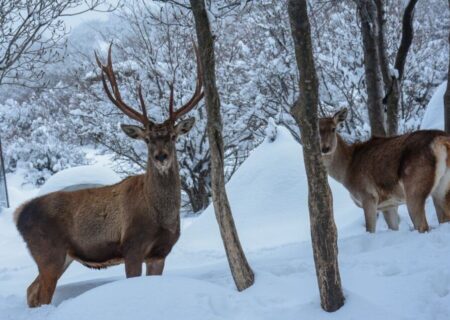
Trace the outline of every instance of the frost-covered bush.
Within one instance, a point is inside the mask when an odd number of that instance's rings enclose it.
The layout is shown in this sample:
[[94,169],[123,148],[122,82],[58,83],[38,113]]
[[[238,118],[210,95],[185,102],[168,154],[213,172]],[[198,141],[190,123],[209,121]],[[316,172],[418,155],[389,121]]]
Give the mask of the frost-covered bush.
[[5,164],[7,172],[12,172],[20,168],[25,168],[25,181],[41,186],[49,176],[63,169],[77,165],[88,164],[83,152],[67,138],[71,135],[70,129],[65,121],[66,115],[63,108],[53,99],[54,93],[49,92],[32,96],[27,102],[19,103],[11,99],[0,105],[0,133],[2,137]]

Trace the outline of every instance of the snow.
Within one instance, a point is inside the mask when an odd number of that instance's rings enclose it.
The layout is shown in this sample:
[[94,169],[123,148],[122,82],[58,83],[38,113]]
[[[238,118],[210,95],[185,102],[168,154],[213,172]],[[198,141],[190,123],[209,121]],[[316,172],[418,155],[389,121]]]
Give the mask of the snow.
[[[232,178],[227,185],[228,195],[243,247],[256,250],[279,245],[310,240],[310,234],[307,187],[302,152],[296,145],[295,141],[289,132],[284,127],[277,127],[277,139],[273,142],[266,141],[249,156]],[[223,251],[222,243],[212,204],[210,205],[182,237],[180,243],[180,247],[185,248],[212,251]],[[334,197],[334,206],[337,213],[336,218],[338,226],[343,229],[357,222],[358,218],[361,214],[352,201],[346,189],[330,178],[330,184]]]
[[277,136],[273,142],[266,141],[254,150],[227,185],[236,225],[250,264],[255,272],[256,280],[255,285],[241,293],[236,291],[218,232],[212,207],[208,208],[200,217],[184,219],[181,238],[167,259],[163,277],[145,277],[125,279],[123,265],[100,271],[88,269],[76,263],[72,264],[59,281],[52,305],[34,309],[26,308],[26,289],[37,273],[36,267],[28,253],[11,220],[11,211],[0,216],[0,319],[53,319],[57,320],[110,319],[273,319],[429,319],[448,320],[450,313],[450,224],[438,225],[431,202],[427,201],[428,219],[432,228],[430,233],[420,234],[411,230],[411,222],[403,206],[400,211],[402,221],[398,232],[388,230],[384,222],[379,218],[376,235],[365,233],[362,210],[354,205],[345,189],[330,178],[334,199],[335,216],[339,234],[339,264],[347,303],[339,311],[329,314],[321,310],[310,241],[306,183],[301,148],[284,127],[276,127]]
[[58,172],[50,177],[40,189],[38,195],[42,195],[61,190],[74,190],[91,186],[100,186],[114,184],[121,180],[119,176],[111,169],[100,165],[88,165],[86,166],[80,166],[67,169]]
[[447,80],[440,85],[436,89],[432,97],[427,106],[421,125],[421,129],[437,129],[444,130],[445,126],[444,121],[444,102],[443,100],[447,85]]

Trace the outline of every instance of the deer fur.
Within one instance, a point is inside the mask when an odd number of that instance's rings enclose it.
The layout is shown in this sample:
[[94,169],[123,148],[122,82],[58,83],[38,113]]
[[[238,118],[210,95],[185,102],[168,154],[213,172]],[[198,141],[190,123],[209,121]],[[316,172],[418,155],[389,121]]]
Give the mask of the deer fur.
[[[68,192],[56,192],[36,198],[20,206],[15,212],[14,217],[17,227],[38,267],[39,274],[27,290],[27,300],[30,308],[50,303],[58,280],[70,264],[75,260],[90,268],[101,269],[124,262],[127,277],[141,276],[142,271],[142,263],[146,263],[147,275],[162,275],[165,259],[180,236],[180,206],[181,190],[178,164],[175,145],[178,136],[186,133],[193,127],[195,119],[182,120],[175,124],[178,118],[190,111],[203,98],[201,75],[198,71],[197,87],[192,99],[186,104],[175,111],[173,107],[173,85],[169,104],[170,118],[160,125],[147,118],[145,105],[139,87],[138,92],[141,104],[142,114],[125,104],[121,99],[112,67],[110,47],[108,59],[108,65],[104,66],[96,59],[102,71],[102,80],[106,93],[113,103],[129,117],[142,123],[143,127],[132,125],[122,125],[122,129],[129,137],[144,141],[148,149],[147,169],[145,174],[129,177],[115,185]],[[108,86],[105,75],[108,77],[112,91]]]
[[425,202],[428,196],[432,196],[439,222],[441,223],[450,221],[450,160],[448,156],[450,145],[450,136],[440,130],[423,130],[392,137],[373,137],[367,141],[358,143],[348,144],[336,131],[338,127],[346,118],[347,110],[343,109],[332,117],[319,119],[320,144],[324,163],[330,176],[345,186],[355,203],[364,209],[366,228],[367,232],[375,232],[377,215],[377,211],[382,211],[389,228],[398,231],[399,219],[397,208],[400,204],[406,203],[414,228],[421,232],[430,230],[425,215]]

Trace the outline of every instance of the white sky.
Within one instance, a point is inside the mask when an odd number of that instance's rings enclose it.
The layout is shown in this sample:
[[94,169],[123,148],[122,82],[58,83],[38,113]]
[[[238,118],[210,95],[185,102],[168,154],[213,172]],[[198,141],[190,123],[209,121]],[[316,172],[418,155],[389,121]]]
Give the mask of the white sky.
[[[85,22],[92,21],[103,21],[107,20],[110,13],[108,12],[103,12],[91,11],[75,16],[69,17],[65,17],[64,20],[70,32],[72,30],[81,24]],[[108,2],[113,5],[115,5],[121,0],[109,0]],[[103,6],[99,9],[104,9],[105,7]],[[79,11],[81,11],[83,7],[80,7]]]

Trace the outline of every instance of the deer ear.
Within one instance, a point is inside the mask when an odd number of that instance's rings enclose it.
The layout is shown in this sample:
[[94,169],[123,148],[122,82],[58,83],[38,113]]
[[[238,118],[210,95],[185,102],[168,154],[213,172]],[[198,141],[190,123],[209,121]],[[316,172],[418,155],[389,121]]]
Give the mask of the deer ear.
[[195,118],[188,118],[190,119],[183,120],[178,123],[175,127],[176,134],[179,135],[185,134],[191,130],[195,122]]
[[144,135],[144,130],[141,128],[137,126],[133,125],[129,125],[121,124],[121,128],[124,132],[125,134],[134,139],[143,139]]
[[333,117],[334,122],[337,124],[341,123],[341,122],[345,121],[345,120],[347,116],[348,110],[347,108],[344,108],[342,109],[336,113],[335,114]]

